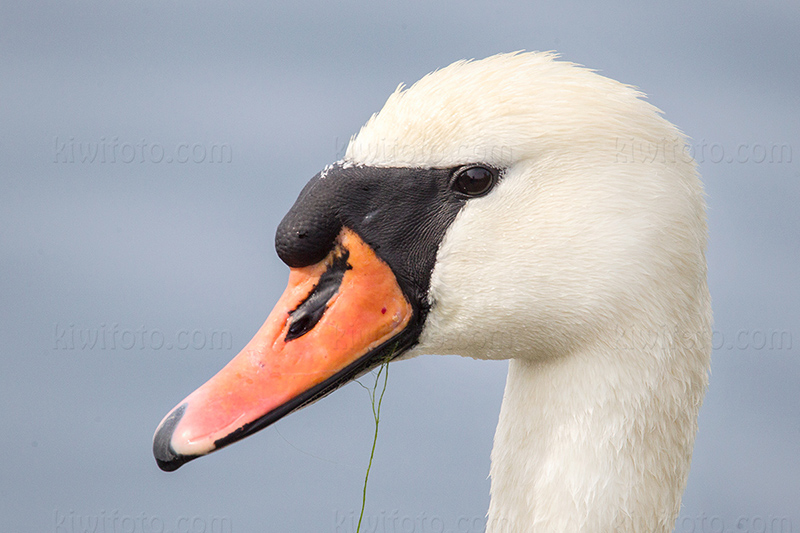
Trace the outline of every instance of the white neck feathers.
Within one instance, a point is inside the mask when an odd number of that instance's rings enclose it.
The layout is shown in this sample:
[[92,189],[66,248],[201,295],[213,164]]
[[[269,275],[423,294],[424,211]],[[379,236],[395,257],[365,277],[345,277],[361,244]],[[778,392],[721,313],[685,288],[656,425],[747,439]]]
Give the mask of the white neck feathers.
[[708,326],[705,311],[692,322],[704,328],[698,332],[685,329],[686,325],[673,323],[672,327],[640,324],[618,329],[611,337],[564,356],[534,362],[512,358],[492,456],[492,494],[487,531],[493,533],[576,531],[587,532],[672,532],[690,466],[697,416],[707,382],[708,352],[702,345]]

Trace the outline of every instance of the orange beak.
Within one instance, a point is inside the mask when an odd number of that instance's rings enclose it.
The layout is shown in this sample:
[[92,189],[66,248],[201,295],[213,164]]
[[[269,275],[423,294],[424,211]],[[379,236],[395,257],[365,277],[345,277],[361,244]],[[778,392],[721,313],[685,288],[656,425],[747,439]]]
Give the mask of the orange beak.
[[333,249],[323,261],[311,266],[291,269],[288,286],[264,324],[245,348],[217,374],[178,405],[162,420],[154,436],[154,454],[161,469],[168,471],[174,470],[193,458],[204,455],[254,433],[293,411],[321,397],[373,367],[396,355],[392,348],[394,341],[410,322],[414,310],[401,290],[391,269],[356,233],[344,227]]

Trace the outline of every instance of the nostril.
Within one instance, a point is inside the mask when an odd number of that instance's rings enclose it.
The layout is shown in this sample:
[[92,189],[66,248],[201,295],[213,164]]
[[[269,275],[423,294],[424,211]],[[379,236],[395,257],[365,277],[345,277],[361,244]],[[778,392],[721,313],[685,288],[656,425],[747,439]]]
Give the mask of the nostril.
[[[308,314],[305,314],[293,320],[288,330],[285,341],[292,340],[299,337],[308,332],[311,328],[312,316]],[[323,306],[317,309],[320,311],[325,308]]]
[[285,339],[285,343],[304,335],[313,329],[322,317],[326,310],[331,299],[339,290],[345,272],[352,268],[347,261],[350,253],[346,250],[342,250],[342,254],[335,257],[332,263],[320,277],[318,282],[310,293],[300,305],[290,313],[291,321]]

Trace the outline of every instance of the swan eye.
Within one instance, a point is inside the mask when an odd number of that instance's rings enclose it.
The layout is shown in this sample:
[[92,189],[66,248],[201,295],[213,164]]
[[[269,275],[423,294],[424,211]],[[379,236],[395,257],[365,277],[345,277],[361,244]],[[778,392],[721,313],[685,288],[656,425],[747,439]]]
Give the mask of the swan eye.
[[491,190],[495,183],[498,174],[497,170],[481,166],[469,166],[457,170],[452,181],[452,188],[456,191],[470,197],[478,197],[486,194]]

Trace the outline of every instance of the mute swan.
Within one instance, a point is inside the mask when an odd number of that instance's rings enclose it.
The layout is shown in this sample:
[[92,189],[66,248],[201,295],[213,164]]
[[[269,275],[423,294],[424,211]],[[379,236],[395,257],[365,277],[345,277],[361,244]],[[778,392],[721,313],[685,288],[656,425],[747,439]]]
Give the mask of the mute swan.
[[708,380],[711,314],[705,263],[706,231],[703,192],[693,160],[684,156],[685,138],[632,88],[545,53],[511,53],[474,61],[460,61],[426,76],[406,90],[401,86],[350,141],[344,159],[326,168],[308,183],[276,232],[276,252],[290,268],[289,285],[262,328],[236,358],[165,417],[153,438],[158,466],[168,471],[253,433],[326,394],[389,358],[425,354],[458,354],[479,359],[510,359],[507,383],[492,451],[491,492],[487,532],[668,532],[672,530],[689,470],[698,412]]

